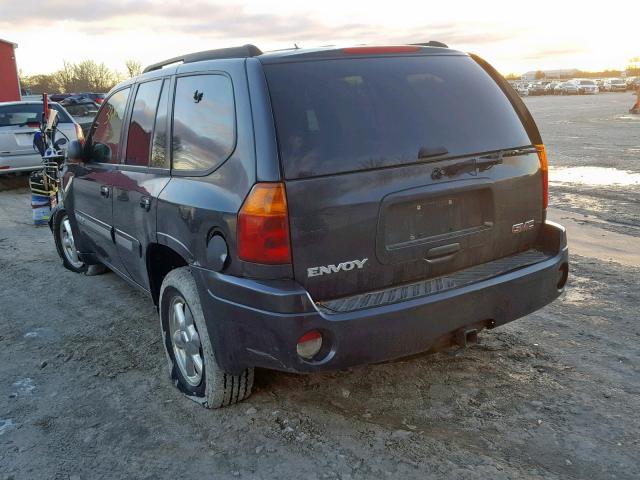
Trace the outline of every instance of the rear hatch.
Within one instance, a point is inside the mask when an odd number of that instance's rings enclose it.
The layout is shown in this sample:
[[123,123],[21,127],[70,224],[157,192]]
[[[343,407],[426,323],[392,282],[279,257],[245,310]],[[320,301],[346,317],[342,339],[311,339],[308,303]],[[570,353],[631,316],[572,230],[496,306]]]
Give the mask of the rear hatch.
[[512,103],[494,80],[475,60],[465,54],[401,55],[362,56],[268,64],[264,66],[272,101],[288,204],[294,276],[316,300],[333,299],[438,276],[527,250],[532,246],[543,219],[542,176],[538,155]]
[[[0,156],[29,156],[38,155],[33,146],[34,134],[39,130],[43,107],[41,103],[8,103],[0,106]],[[59,127],[65,135],[69,136],[69,132],[73,132],[75,137],[74,125],[71,119],[61,107],[57,105],[50,106],[58,111]]]

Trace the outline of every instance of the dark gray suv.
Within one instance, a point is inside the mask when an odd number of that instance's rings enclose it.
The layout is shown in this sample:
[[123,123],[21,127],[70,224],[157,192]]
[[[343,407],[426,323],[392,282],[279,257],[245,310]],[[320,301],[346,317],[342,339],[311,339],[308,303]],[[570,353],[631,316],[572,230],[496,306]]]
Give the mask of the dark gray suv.
[[104,265],[150,296],[158,307],[162,334],[174,381],[185,394],[211,408],[232,404],[250,395],[255,366],[291,372],[313,372],[384,361],[425,351],[437,345],[473,343],[481,329],[495,327],[525,315],[553,301],[563,289],[569,272],[565,229],[547,221],[547,159],[540,135],[530,113],[507,82],[485,60],[435,44],[302,49],[265,53],[250,45],[187,55],[148,67],[142,75],[117,85],[107,96],[82,147],[71,144],[63,178],[64,204],[53,216],[52,227],[61,258],[66,268],[82,273],[91,265]]

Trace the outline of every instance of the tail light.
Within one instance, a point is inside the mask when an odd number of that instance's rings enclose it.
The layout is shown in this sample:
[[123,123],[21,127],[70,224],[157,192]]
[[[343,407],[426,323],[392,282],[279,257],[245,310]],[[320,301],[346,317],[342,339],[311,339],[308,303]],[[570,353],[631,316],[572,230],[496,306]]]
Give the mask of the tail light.
[[541,144],[535,146],[537,151],[540,163],[540,167],[542,175],[542,182],[543,204],[543,209],[547,209],[548,205],[549,194],[548,189],[548,161],[545,146]]
[[82,129],[80,125],[76,123],[75,126],[75,130],[78,141],[82,144],[84,144],[84,134]]
[[244,202],[238,216],[238,230],[237,234],[239,258],[244,261],[265,264],[280,264],[291,263],[288,214],[285,189],[283,183],[259,183],[254,186]]

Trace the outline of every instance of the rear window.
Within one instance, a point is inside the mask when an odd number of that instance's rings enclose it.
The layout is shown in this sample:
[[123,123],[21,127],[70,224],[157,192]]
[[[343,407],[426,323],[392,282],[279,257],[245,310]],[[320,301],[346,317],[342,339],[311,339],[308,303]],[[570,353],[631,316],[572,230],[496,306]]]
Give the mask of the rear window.
[[[32,123],[40,122],[43,111],[43,103],[38,104],[16,104],[0,106],[0,127],[5,126],[14,126]],[[55,109],[58,113],[59,123],[72,123],[72,120],[66,112],[60,105],[54,104],[50,104],[50,108]]]
[[172,145],[172,165],[174,170],[193,170],[200,171],[209,170],[219,165],[229,157],[235,145],[235,108],[233,91],[230,79],[222,75],[213,74],[211,75],[197,75],[177,78],[175,91]]
[[529,145],[531,141],[512,105],[490,76],[472,59],[466,56],[421,56],[405,57],[345,59],[264,65],[272,100],[282,164],[286,178],[299,178],[413,163],[417,162],[419,151],[447,152],[448,157]]

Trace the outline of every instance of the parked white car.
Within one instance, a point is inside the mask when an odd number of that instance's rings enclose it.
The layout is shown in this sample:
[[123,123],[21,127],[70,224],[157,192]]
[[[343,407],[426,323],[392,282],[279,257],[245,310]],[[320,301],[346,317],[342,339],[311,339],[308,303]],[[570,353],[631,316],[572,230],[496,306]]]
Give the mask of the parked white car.
[[[42,101],[1,102],[0,104],[0,174],[15,172],[36,170],[42,168],[42,159],[38,151],[34,148],[33,143],[34,134],[39,131],[43,105]],[[50,103],[50,107],[58,112],[59,123],[56,139],[67,137],[67,142],[83,138],[82,129],[62,106],[56,103]]]
[[622,92],[626,91],[627,87],[625,80],[617,78],[612,78],[610,79],[606,79],[604,83],[604,89],[611,92],[622,91]]
[[520,96],[528,96],[529,94],[529,84],[527,83],[521,83],[516,85],[516,90]]

